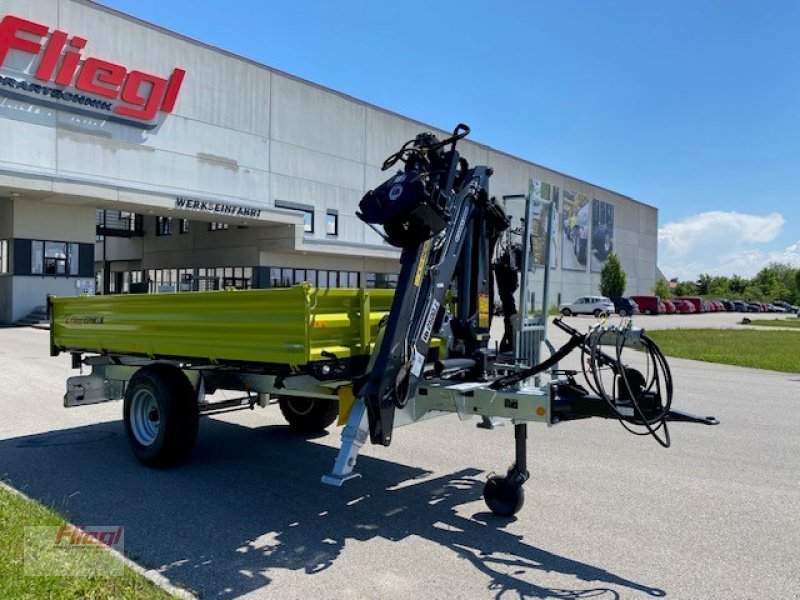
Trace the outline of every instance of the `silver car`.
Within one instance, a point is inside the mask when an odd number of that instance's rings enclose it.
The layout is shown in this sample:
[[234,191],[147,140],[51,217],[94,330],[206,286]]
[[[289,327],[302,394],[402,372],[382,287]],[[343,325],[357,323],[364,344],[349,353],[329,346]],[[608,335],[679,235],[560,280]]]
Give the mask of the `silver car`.
[[571,303],[564,303],[559,306],[559,312],[566,317],[575,314],[590,314],[598,317],[602,315],[609,315],[615,313],[615,307],[613,303],[609,298],[601,296],[588,296],[582,297]]

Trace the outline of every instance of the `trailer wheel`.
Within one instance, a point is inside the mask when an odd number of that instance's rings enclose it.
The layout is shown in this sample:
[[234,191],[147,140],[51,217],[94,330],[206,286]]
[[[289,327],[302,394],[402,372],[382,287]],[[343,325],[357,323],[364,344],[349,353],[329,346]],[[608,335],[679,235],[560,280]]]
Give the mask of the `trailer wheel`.
[[293,396],[283,396],[278,399],[281,412],[292,429],[302,433],[317,433],[323,431],[332,424],[338,415],[338,402],[331,400],[308,398]]
[[193,388],[184,375],[174,368],[162,366],[141,368],[131,379],[124,398],[124,423],[130,446],[137,459],[148,466],[161,467],[173,466],[182,462],[188,457],[194,447],[198,430],[198,412]]
[[484,500],[489,509],[496,515],[504,517],[511,517],[520,511],[524,503],[525,498],[523,484],[525,480],[510,473],[506,476],[502,476],[494,475],[489,477],[485,484],[483,494]]

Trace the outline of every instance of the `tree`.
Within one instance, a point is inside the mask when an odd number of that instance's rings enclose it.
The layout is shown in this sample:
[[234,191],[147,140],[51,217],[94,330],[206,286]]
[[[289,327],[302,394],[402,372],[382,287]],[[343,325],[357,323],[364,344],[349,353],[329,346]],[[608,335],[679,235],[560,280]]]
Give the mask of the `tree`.
[[666,299],[671,297],[672,295],[671,289],[668,282],[663,278],[659,278],[656,283],[652,290],[654,294],[662,299]]
[[684,282],[679,282],[675,289],[676,296],[693,296],[697,294],[697,286],[694,282],[690,281],[682,281]]
[[616,254],[612,252],[608,256],[602,268],[601,273],[600,291],[602,295],[611,298],[616,298],[621,297],[624,293],[626,285],[626,275]]
[[729,282],[729,287],[731,294],[737,297],[737,298],[741,298],[745,291],[749,280],[747,280],[738,275],[734,274],[731,278]]
[[697,289],[697,293],[700,295],[706,295],[710,293],[711,280],[711,276],[707,274],[700,274],[696,283]]

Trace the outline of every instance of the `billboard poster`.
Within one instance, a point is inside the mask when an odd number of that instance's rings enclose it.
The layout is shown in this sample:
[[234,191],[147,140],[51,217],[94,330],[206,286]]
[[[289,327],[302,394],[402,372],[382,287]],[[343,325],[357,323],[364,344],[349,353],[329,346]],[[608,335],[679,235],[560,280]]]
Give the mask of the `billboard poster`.
[[[532,178],[529,182],[529,194],[533,201],[533,220],[531,231],[532,264],[536,266],[545,266],[545,251],[548,220],[558,201],[559,188]],[[556,268],[556,236],[554,235],[551,245],[550,256],[550,268]],[[552,201],[552,204],[546,205],[541,204],[542,201],[548,202]]]
[[562,208],[559,222],[562,241],[562,269],[585,271],[589,254],[589,247],[588,243],[590,223],[590,212],[591,208],[586,195],[569,190],[564,190],[561,204]]
[[592,200],[592,217],[591,240],[591,268],[592,272],[600,272],[604,263],[614,247],[614,205],[594,198]]

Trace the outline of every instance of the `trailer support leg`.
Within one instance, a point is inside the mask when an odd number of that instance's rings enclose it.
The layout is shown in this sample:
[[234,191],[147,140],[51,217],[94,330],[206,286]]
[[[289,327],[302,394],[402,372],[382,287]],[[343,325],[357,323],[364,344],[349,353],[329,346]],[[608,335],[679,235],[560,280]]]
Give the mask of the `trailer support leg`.
[[515,465],[511,468],[523,475],[526,481],[529,476],[527,468],[527,423],[515,423]]
[[346,481],[362,476],[358,473],[354,473],[354,469],[360,449],[369,437],[368,423],[365,402],[359,398],[353,406],[346,425],[342,433],[342,441],[332,473],[322,477],[322,482],[329,485],[341,487]]
[[484,487],[484,499],[487,505],[493,513],[500,516],[509,517],[517,513],[522,507],[524,503],[524,491],[523,486],[530,476],[527,467],[527,423],[515,423],[515,462],[509,469],[505,476],[497,475],[490,475]]

